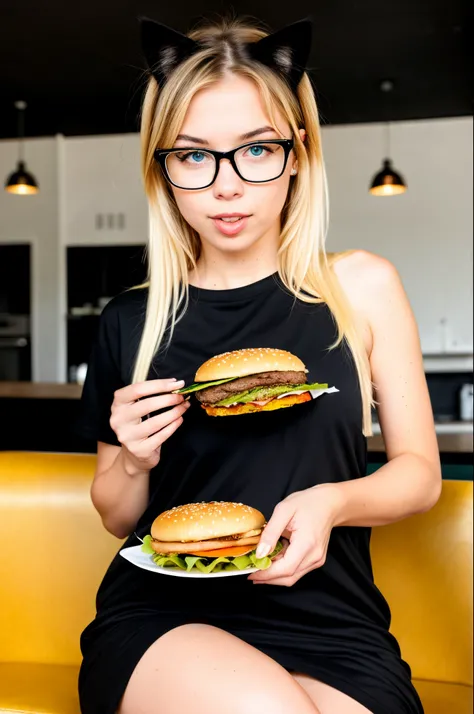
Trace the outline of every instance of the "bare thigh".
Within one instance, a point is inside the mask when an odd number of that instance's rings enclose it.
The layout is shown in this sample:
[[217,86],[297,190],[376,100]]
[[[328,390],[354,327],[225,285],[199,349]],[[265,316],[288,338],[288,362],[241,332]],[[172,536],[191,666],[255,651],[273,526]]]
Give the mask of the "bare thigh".
[[320,681],[303,674],[295,673],[294,678],[307,692],[317,707],[319,708],[320,714],[372,714],[368,709],[347,695]]
[[158,639],[143,656],[132,675],[117,714],[223,714],[263,714],[321,714],[310,697],[288,672],[272,659],[238,638],[218,628],[202,624],[189,624],[173,629]]

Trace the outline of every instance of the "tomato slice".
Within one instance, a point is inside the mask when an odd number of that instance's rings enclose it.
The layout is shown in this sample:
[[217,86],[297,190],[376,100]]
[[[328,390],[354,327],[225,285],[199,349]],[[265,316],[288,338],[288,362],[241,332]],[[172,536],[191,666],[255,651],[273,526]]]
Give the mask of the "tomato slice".
[[194,552],[191,550],[186,552],[191,555],[206,557],[236,557],[250,552],[255,549],[256,545],[250,546],[236,546],[232,547],[213,550],[206,551]]

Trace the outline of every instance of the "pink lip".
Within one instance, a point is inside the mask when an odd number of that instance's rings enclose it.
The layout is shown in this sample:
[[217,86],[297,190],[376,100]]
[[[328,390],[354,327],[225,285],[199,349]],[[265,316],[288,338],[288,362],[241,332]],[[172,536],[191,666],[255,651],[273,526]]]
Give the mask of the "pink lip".
[[[249,216],[241,214],[221,214],[221,216],[214,216],[212,219],[216,227],[223,235],[230,236],[234,236],[241,232],[246,226],[249,218]],[[231,217],[240,216],[240,220],[231,223],[227,223],[219,219],[222,217]]]
[[243,217],[248,217],[248,214],[234,213],[223,213],[221,214],[217,214],[211,217],[214,219],[224,218]]

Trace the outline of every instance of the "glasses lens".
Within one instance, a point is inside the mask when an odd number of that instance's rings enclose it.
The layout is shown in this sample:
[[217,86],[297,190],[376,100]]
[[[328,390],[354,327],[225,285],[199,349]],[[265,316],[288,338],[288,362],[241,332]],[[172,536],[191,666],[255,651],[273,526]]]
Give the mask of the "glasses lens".
[[166,167],[171,181],[176,185],[183,188],[192,189],[200,188],[208,185],[212,182],[215,172],[215,160],[212,154],[201,150],[187,150],[168,154],[166,161]]
[[244,179],[251,182],[267,181],[278,177],[283,171],[285,160],[285,152],[282,146],[275,144],[264,144],[261,143],[244,147],[235,154],[235,160],[238,167],[239,171]]

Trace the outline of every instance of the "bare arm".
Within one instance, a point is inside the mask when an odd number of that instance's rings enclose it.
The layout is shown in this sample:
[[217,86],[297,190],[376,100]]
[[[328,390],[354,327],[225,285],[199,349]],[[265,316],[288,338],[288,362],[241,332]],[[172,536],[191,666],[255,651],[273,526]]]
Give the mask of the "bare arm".
[[[148,502],[149,476],[150,470],[158,464],[162,445],[182,423],[184,413],[188,406],[181,395],[169,393],[183,385],[179,382],[168,380],[154,380],[125,387],[115,393],[110,423],[122,446],[120,447],[99,442],[96,472],[91,489],[91,497],[106,529],[119,538],[127,537],[134,529]],[[148,419],[142,418],[166,407],[170,407],[167,411]]]
[[307,573],[322,566],[325,562],[332,528],[336,526],[376,526],[388,524],[429,509],[436,503],[441,491],[441,473],[437,442],[416,324],[406,295],[396,270],[388,261],[371,254],[357,251],[335,263],[335,271],[363,328],[364,341],[370,360],[372,379],[376,386],[376,398],[379,403],[378,410],[389,462],[371,475],[345,482],[325,483],[292,494],[277,505],[265,529],[257,550],[257,557],[271,553],[282,534],[289,539],[289,546],[280,558],[275,560],[269,569],[252,574],[249,579],[256,582],[282,586],[291,586]]
[[397,271],[387,260],[368,253],[359,252],[340,262],[337,272],[352,304],[362,313],[371,333],[370,362],[380,422],[385,443],[388,462],[370,476],[336,485],[339,500],[335,525],[373,526],[386,524],[429,509],[437,502],[441,491],[441,472],[438,447],[429,395],[425,377],[417,327],[411,308]]
[[91,490],[91,495],[94,506],[101,516],[105,528],[118,538],[124,538],[132,532],[136,523],[146,508],[148,497],[149,471],[138,472],[134,474],[129,473],[124,462],[122,448],[116,446],[98,442],[98,454],[96,471]]

